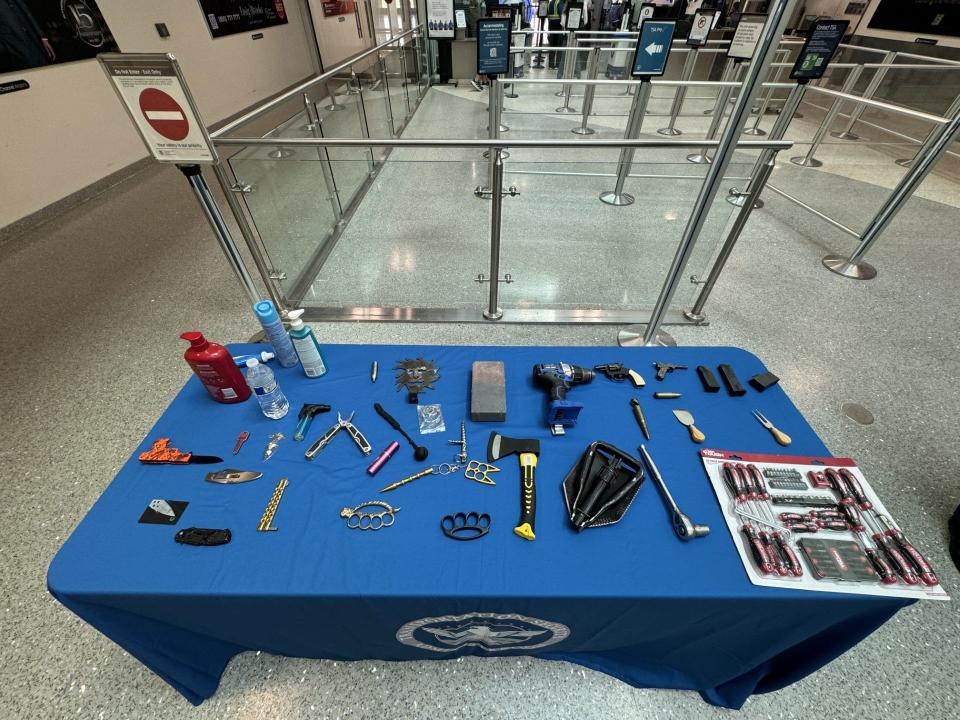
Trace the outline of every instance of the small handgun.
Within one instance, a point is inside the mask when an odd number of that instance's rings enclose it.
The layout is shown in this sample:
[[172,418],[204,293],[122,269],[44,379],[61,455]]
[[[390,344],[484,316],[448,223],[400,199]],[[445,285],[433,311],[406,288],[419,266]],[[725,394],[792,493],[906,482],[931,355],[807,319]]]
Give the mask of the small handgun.
[[656,379],[662,381],[666,376],[666,374],[674,370],[681,369],[687,369],[686,365],[673,364],[660,362],[653,363],[657,369]]

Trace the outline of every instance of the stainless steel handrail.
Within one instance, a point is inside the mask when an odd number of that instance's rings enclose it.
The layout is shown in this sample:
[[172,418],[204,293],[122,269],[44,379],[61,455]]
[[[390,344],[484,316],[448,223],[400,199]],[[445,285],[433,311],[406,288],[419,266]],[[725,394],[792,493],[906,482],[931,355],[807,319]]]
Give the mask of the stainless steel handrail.
[[217,139],[246,123],[262,115],[290,99],[303,94],[308,88],[331,79],[338,73],[345,69],[391,45],[392,45],[424,28],[421,24],[353,57],[315,77],[309,79],[256,108],[248,112],[219,129],[209,134],[212,139]]
[[838,91],[815,85],[808,85],[807,90],[816,92],[836,98],[840,98],[864,105],[912,117],[933,123],[942,124],[948,123],[952,119],[915,110],[886,102]]
[[[401,148],[422,147],[445,148],[580,148],[684,148],[717,147],[720,141],[640,139],[546,140],[523,139],[513,140],[481,138],[473,139],[368,138],[276,138],[262,137],[252,138],[214,138],[214,144],[218,146],[311,147],[384,147]],[[793,146],[794,142],[782,140],[740,140],[736,147],[744,149],[771,149],[784,150]]]
[[918,54],[908,53],[898,51],[898,57],[904,57],[924,60],[929,62],[950,65],[960,66],[960,61],[951,60],[944,58],[938,58]]

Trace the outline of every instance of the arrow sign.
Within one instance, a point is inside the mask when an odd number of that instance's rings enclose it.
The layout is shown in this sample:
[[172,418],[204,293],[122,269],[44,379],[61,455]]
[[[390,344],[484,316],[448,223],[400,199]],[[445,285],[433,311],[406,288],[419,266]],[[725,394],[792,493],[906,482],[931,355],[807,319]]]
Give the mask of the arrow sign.
[[642,24],[631,71],[632,77],[651,77],[663,75],[671,49],[675,26],[675,21],[658,21],[646,19]]

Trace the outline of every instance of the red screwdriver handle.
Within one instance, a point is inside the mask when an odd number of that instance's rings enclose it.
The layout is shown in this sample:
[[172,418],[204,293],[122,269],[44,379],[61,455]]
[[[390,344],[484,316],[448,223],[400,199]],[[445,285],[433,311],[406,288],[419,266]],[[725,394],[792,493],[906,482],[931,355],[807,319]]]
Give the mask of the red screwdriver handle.
[[758,467],[752,464],[751,464],[746,466],[748,472],[753,478],[754,484],[757,490],[759,498],[765,500],[769,500],[771,496],[764,481],[762,473]]
[[796,513],[782,512],[779,515],[779,519],[784,522],[800,522],[802,523],[806,521],[806,516]]
[[894,568],[905,584],[912,585],[917,585],[920,581],[913,568],[900,552],[892,538],[880,535],[878,540],[874,538],[881,547]]
[[846,522],[834,520],[821,520],[816,521],[816,524],[819,528],[827,530],[840,532],[849,530],[850,528]]
[[785,557],[789,567],[789,573],[797,578],[803,576],[803,568],[797,556],[792,549],[779,532],[774,532],[773,537],[781,554]]
[[883,584],[897,584],[897,577],[889,563],[873,548],[864,547],[864,551],[877,573],[880,577]]
[[726,485],[738,503],[747,500],[747,492],[739,473],[735,471],[735,466],[730,463],[724,463],[722,467]]
[[858,532],[865,530],[861,516],[861,515],[856,506],[850,505],[840,505],[844,521],[851,526],[851,528]]
[[839,473],[846,482],[855,497],[858,504],[864,510],[870,510],[872,506],[863,490],[861,485],[852,472],[845,468],[840,468]]
[[789,570],[773,539],[766,531],[760,531],[760,537],[766,553],[768,560],[771,564],[778,575],[785,576],[789,574]]
[[902,551],[909,557],[918,572],[923,583],[929,586],[934,586],[938,584],[939,580],[932,567],[923,555],[909,542],[901,531],[895,529],[893,538],[899,546]]
[[808,522],[788,522],[784,525],[793,532],[802,533],[815,533],[819,530],[816,524]]
[[839,511],[827,510],[822,510],[820,511],[810,511],[806,514],[811,518],[817,520],[844,520],[845,516]]
[[759,494],[751,475],[747,470],[746,467],[740,464],[735,464],[734,468],[736,472],[741,478],[742,484],[746,491],[748,499],[754,500],[758,499]]
[[854,498],[846,483],[839,473],[832,468],[828,468],[823,472],[829,481],[832,488],[839,494],[842,504],[854,504]]
[[772,574],[774,569],[766,555],[765,550],[756,530],[749,525],[745,524],[740,527],[741,533],[745,536],[752,553],[755,564],[762,574]]

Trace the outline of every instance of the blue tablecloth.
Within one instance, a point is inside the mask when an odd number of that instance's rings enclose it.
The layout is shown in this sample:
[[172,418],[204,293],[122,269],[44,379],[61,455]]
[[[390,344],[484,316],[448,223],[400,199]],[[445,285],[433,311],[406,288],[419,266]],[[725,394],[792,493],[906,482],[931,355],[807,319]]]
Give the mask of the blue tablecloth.
[[[737,398],[703,392],[694,367],[730,363],[743,382],[765,368],[755,356],[735,348],[675,348],[671,349],[364,346],[327,346],[328,376],[312,380],[272,363],[292,410],[282,421],[266,420],[253,400],[236,406],[213,403],[192,377],[52,561],[48,588],[62,603],[135,656],[195,704],[213,695],[229,658],[247,649],[314,658],[408,660],[524,654],[579,663],[634,685],[698,690],[709,703],[738,709],[752,693],[774,691],[814,671],[860,641],[910,600],[761,588],[749,584],[694,446],[670,411],[681,406],[692,411],[711,448],[761,452],[782,450],[749,412],[758,407],[794,438],[791,454],[825,454],[826,448],[779,387]],[[537,540],[528,543],[511,532],[519,513],[519,468],[516,458],[503,459],[495,488],[455,476],[429,476],[381,497],[377,489],[420,468],[406,442],[376,478],[365,473],[368,462],[344,431],[310,464],[302,451],[342,414],[356,410],[354,421],[379,453],[397,435],[372,409],[377,400],[429,449],[432,464],[453,459],[460,421],[466,418],[470,458],[484,460],[489,431],[539,439]],[[577,534],[568,525],[559,484],[588,444],[600,438],[634,453],[641,438],[627,399],[640,396],[653,434],[648,447],[681,507],[697,522],[711,525],[711,535],[685,544],[676,538],[655,485],[645,482],[623,523]],[[586,405],[578,427],[555,439],[544,425],[546,394],[531,384],[533,363],[560,361],[583,365],[622,361],[648,380],[642,391],[601,377],[569,394]],[[447,433],[416,436],[416,410],[393,386],[393,364],[404,357],[436,359],[442,378],[421,402],[442,404]],[[161,435],[183,450],[222,456],[225,466],[264,471],[262,480],[223,487],[203,481],[204,473],[221,465],[145,466],[135,457]],[[469,422],[470,367],[473,360],[505,360],[509,418],[505,424]],[[348,530],[339,509],[380,497],[401,508],[394,526],[378,532]],[[452,542],[438,527],[442,514],[472,510],[488,512],[493,518],[491,534],[475,542]],[[174,543],[176,529],[191,526],[232,528],[232,543],[211,549]],[[176,528],[136,522],[152,498],[190,501]],[[305,444],[292,441],[297,409],[305,402],[329,403],[335,411],[317,417]],[[290,479],[270,534],[255,529],[279,477]],[[658,383],[652,364],[656,359],[690,366]],[[272,460],[261,461],[267,436],[279,430],[287,435]],[[680,390],[681,401],[652,400],[655,390]],[[252,433],[238,456],[230,454],[240,430]],[[371,385],[370,361],[379,361],[380,379]],[[234,352],[251,352],[255,346],[236,346]]]

